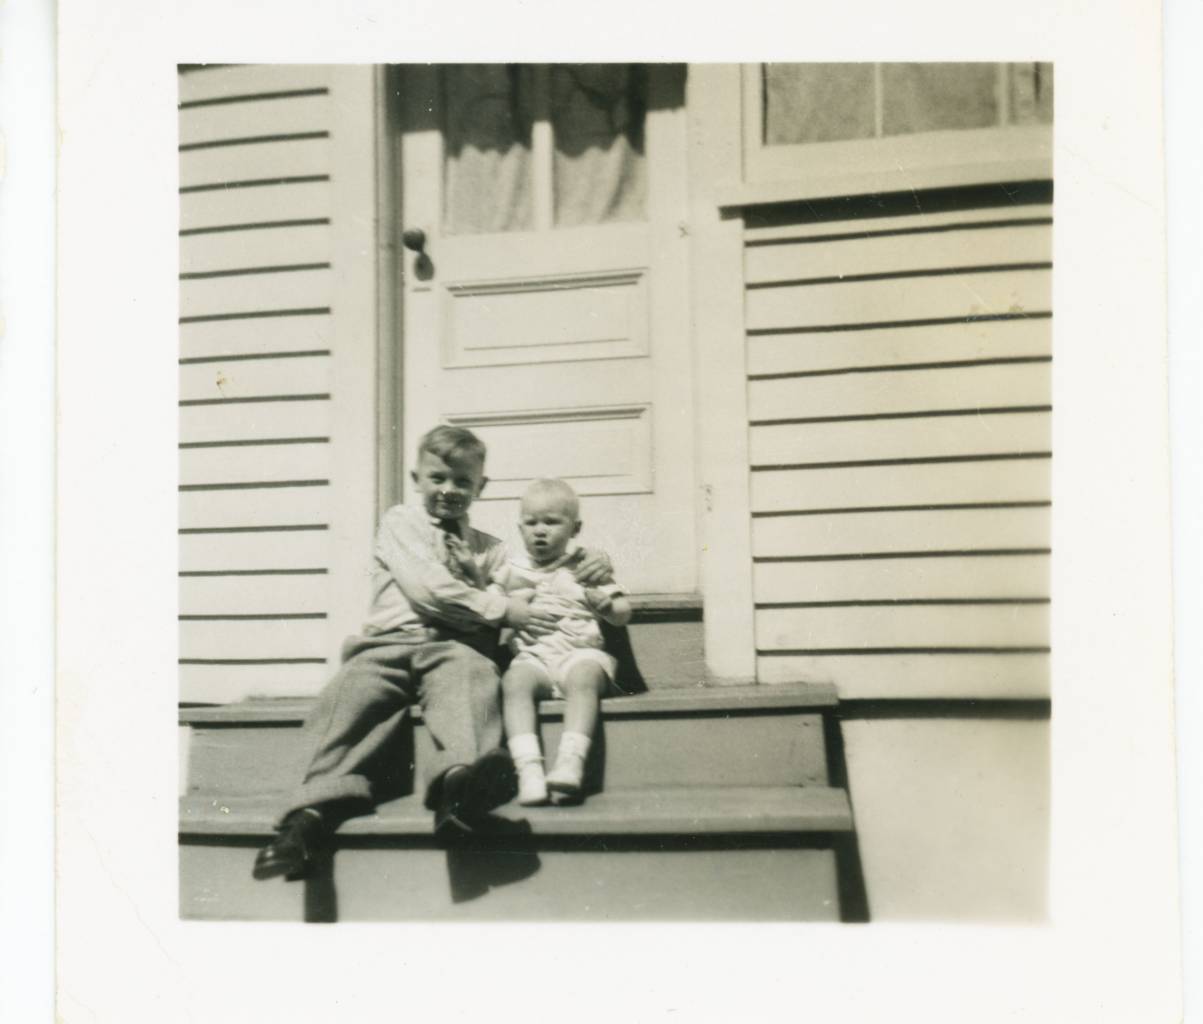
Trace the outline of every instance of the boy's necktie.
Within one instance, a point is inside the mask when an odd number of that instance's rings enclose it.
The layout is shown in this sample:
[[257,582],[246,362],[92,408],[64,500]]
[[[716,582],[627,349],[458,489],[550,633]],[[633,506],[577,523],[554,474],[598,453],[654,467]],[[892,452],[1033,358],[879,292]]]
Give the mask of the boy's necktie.
[[462,539],[460,522],[453,520],[438,520],[435,525],[438,532],[439,547],[443,563],[453,576],[463,582],[470,582],[451,550],[450,538],[457,540]]

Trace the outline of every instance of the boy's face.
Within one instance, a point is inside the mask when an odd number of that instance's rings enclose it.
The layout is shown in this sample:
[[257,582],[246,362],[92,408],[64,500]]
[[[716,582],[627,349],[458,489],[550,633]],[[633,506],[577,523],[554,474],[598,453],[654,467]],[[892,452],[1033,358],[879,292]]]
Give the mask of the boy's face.
[[482,461],[472,458],[451,458],[450,462],[429,451],[422,451],[417,467],[411,474],[427,512],[431,517],[441,520],[458,520],[464,517],[473,501],[480,493],[487,482]]
[[519,524],[524,545],[535,564],[545,564],[554,561],[563,555],[570,540],[578,533],[581,524],[571,513],[562,500],[553,495],[536,493],[523,498]]

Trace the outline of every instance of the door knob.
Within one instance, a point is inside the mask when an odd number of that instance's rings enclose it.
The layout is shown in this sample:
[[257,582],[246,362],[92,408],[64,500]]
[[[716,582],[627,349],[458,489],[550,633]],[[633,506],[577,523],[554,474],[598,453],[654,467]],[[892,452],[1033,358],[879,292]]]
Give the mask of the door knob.
[[411,228],[403,231],[401,236],[403,245],[406,249],[415,253],[414,272],[416,279],[423,282],[428,281],[433,277],[434,267],[429,255],[424,251],[427,240],[426,232],[419,228]]

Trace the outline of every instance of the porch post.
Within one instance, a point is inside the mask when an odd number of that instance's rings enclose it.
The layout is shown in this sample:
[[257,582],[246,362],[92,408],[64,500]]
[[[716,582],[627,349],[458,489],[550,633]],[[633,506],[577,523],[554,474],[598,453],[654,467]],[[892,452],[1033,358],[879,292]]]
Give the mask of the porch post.
[[715,199],[718,189],[741,179],[741,77],[739,64],[690,65],[686,97],[690,148],[690,229],[692,236],[691,308],[695,343],[695,401],[701,549],[700,564],[705,613],[705,652],[708,681],[720,685],[755,682],[756,668],[752,577],[745,335],[744,331],[742,219],[722,219]]

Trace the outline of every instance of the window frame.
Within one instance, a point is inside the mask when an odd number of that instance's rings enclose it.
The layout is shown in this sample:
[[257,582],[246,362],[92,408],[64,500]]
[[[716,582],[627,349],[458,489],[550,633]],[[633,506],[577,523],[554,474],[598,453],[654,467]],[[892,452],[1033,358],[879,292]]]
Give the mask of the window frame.
[[843,141],[774,145],[764,144],[764,99],[762,63],[750,63],[741,67],[743,179],[720,190],[720,205],[740,205],[866,193],[903,191],[993,182],[1048,179],[1052,176],[1052,124],[1002,125],[988,128],[940,131]]

